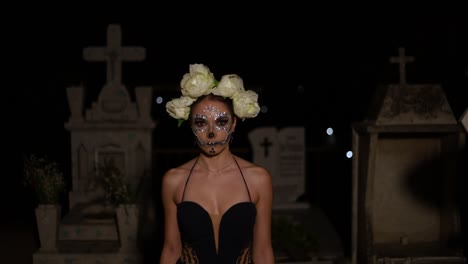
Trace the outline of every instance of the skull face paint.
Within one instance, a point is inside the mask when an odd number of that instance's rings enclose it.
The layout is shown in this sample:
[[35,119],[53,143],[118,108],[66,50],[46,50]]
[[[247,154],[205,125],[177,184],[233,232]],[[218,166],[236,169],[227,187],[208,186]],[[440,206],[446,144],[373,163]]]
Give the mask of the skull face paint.
[[214,146],[223,145],[228,142],[232,131],[233,119],[230,113],[224,110],[225,107],[218,107],[221,106],[225,106],[221,103],[215,104],[211,102],[204,106],[200,104],[201,110],[192,114],[191,121],[191,125],[192,131],[195,136],[198,143],[201,147],[207,146],[212,148],[209,152],[214,154]]

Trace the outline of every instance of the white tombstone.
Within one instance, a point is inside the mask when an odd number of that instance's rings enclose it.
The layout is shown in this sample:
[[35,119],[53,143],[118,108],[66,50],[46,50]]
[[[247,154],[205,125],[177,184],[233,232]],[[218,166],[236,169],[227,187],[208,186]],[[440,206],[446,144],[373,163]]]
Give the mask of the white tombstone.
[[304,206],[303,202],[298,204],[297,199],[305,193],[306,182],[305,181],[305,138],[303,127],[287,127],[280,129],[273,127],[261,127],[253,130],[249,133],[249,138],[253,151],[253,162],[268,169],[273,177],[274,208],[279,208],[285,206],[289,208]]

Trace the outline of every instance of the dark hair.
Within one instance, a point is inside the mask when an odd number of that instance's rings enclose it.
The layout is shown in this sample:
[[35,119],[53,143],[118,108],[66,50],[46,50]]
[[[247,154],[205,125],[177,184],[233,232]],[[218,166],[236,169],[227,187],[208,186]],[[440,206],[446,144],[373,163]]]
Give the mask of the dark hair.
[[210,94],[206,95],[203,95],[197,98],[197,99],[191,106],[190,117],[192,114],[192,110],[197,104],[206,99],[207,99],[224,103],[228,108],[232,116],[234,117],[235,115],[233,108],[233,102],[231,98],[216,95]]

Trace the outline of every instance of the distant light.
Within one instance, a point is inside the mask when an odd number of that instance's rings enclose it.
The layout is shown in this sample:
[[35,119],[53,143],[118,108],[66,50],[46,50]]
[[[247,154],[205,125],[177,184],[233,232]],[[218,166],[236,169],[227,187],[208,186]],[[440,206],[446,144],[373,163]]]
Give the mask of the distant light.
[[347,151],[346,156],[347,158],[351,158],[353,156],[353,152],[351,151]]
[[163,102],[163,98],[160,96],[159,95],[156,99],[156,102],[157,104],[161,104]]
[[297,91],[300,93],[304,92],[304,86],[302,85],[300,85],[297,87]]
[[329,129],[328,127],[326,131],[327,135],[331,136],[333,134],[333,130],[331,127]]
[[263,107],[262,105],[260,109],[262,113],[266,113],[268,111],[268,107],[265,105],[263,105]]

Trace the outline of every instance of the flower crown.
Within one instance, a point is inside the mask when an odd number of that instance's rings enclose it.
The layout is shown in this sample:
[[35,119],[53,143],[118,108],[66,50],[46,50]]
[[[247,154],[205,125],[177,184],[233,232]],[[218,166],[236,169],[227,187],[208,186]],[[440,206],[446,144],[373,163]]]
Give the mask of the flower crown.
[[183,121],[188,119],[190,112],[190,106],[201,96],[211,94],[230,98],[233,102],[233,108],[235,115],[243,120],[246,118],[252,118],[257,116],[260,110],[258,103],[258,94],[251,90],[245,90],[242,79],[237,74],[232,74],[224,75],[219,82],[215,79],[213,73],[210,72],[209,68],[202,64],[190,64],[190,72],[184,75],[180,83],[181,87],[182,97],[173,99],[166,104],[166,109],[170,116],[179,120],[179,126]]

